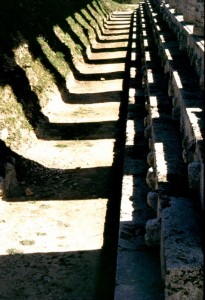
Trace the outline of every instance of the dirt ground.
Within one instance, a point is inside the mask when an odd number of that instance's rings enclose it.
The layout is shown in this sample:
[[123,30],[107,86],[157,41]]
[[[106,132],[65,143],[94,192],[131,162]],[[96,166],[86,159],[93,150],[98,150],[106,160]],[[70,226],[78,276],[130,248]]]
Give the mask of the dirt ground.
[[19,154],[25,159],[26,176],[22,176],[20,184],[20,197],[0,201],[0,269],[0,299],[16,300],[20,299],[47,300],[109,300],[113,299],[118,221],[123,153],[123,122],[121,115],[123,96],[123,80],[129,33],[130,20],[132,11],[113,13],[112,20],[108,22],[105,30],[99,41],[93,44],[87,63],[78,62],[79,78],[70,77],[67,83],[69,93],[68,102],[64,101],[58,97],[53,97],[43,112],[49,119],[47,126],[39,127],[42,138],[37,140],[31,147],[24,152]]

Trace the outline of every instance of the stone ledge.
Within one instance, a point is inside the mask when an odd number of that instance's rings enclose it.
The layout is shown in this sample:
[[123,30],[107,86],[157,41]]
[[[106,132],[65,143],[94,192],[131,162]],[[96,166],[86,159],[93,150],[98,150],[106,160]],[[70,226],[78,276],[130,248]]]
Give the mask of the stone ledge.
[[203,252],[201,246],[201,240],[199,227],[195,218],[192,200],[183,198],[176,198],[172,197],[170,203],[170,207],[163,209],[161,216],[161,256],[162,274],[165,281],[165,298],[168,300],[182,299],[203,300]]

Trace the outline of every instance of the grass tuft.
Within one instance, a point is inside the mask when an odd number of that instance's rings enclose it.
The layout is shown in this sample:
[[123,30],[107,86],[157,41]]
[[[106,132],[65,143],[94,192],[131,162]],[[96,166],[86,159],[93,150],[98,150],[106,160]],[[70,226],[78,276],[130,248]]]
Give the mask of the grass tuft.
[[20,241],[20,244],[24,246],[30,246],[35,244],[35,241],[33,240],[26,240],[28,239]]

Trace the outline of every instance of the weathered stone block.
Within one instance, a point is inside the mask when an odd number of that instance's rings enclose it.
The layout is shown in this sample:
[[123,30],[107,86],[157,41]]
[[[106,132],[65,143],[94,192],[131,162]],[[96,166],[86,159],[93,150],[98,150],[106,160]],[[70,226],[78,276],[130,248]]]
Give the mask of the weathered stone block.
[[196,0],[187,0],[187,4],[185,9],[184,12],[184,20],[185,22],[189,22],[193,23],[195,19],[195,10]]
[[200,36],[204,37],[204,1],[200,0],[197,0],[196,3],[195,17],[194,28],[194,34]]
[[192,161],[188,166],[188,175],[189,185],[190,189],[195,190],[199,189],[200,181],[201,174],[200,176],[201,170],[201,163],[198,161]]
[[161,226],[160,219],[156,218],[155,219],[151,219],[147,221],[146,226],[145,242],[147,246],[152,247],[158,247],[160,244],[160,232]]
[[158,201],[158,193],[154,192],[149,192],[147,195],[147,204],[151,207],[152,207],[155,212],[157,213]]
[[146,178],[146,182],[151,189],[154,190],[156,189],[157,185],[157,180],[155,171],[153,167],[150,167],[148,170]]
[[171,206],[163,210],[161,216],[161,257],[162,273],[165,283],[165,299],[168,300],[184,299],[201,300],[203,299],[203,268],[204,264],[203,253],[201,246],[201,241],[199,229],[194,213],[192,200],[183,198],[176,198],[172,197],[170,203]]
[[144,119],[144,125],[145,127],[150,125],[151,121],[150,118],[151,120],[150,115],[147,115]]
[[175,106],[174,108],[173,106],[172,113],[173,119],[178,120],[180,120],[180,113],[181,111],[180,106]]
[[186,4],[187,0],[179,0],[181,1],[177,1],[176,6],[176,11],[178,14],[182,14],[185,8],[187,3]]
[[170,6],[170,7],[175,8],[177,3],[177,0],[169,0]]
[[159,195],[158,198],[157,214],[158,217],[161,217],[161,214],[164,209],[170,206],[170,198],[167,196],[163,194],[161,195]]
[[152,129],[151,125],[150,125],[146,127],[144,131],[144,135],[146,139],[148,139],[152,137]]
[[3,187],[4,185],[4,181],[3,177],[0,176],[0,197],[4,196],[3,195],[4,187]]
[[14,165],[10,163],[6,163],[5,168],[5,176],[3,184],[3,192],[4,196],[9,197],[15,197],[20,195],[20,188],[18,183],[17,178],[15,167]]
[[147,162],[150,167],[154,167],[155,165],[155,156],[154,151],[153,151],[149,152],[149,154],[147,156]]
[[149,148],[151,151],[154,150],[154,143],[152,138],[149,138],[148,144],[149,146]]

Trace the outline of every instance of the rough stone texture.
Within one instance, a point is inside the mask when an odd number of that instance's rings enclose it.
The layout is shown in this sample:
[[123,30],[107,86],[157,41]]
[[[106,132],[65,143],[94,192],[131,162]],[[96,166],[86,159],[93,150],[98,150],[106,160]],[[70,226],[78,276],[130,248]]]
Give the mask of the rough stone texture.
[[[154,81],[149,80],[149,76],[143,76],[148,80],[144,84],[146,89],[147,101],[147,109],[149,116],[149,126],[152,126],[151,152],[146,159],[150,167],[147,174],[147,183],[153,191],[157,191],[158,197],[152,194],[147,196],[147,202],[155,211],[157,197],[157,218],[149,220],[146,225],[145,243],[150,247],[157,246],[160,229],[160,219],[162,223],[160,244],[162,273],[165,284],[165,300],[183,299],[198,300],[203,300],[203,254],[201,246],[200,230],[195,218],[192,200],[183,198],[173,198],[174,192],[178,191],[177,184],[181,189],[183,178],[188,171],[190,187],[201,191],[201,199],[203,204],[202,190],[205,184],[201,182],[204,177],[203,164],[203,142],[202,134],[204,126],[202,121],[203,101],[200,95],[198,80],[193,68],[189,65],[189,59],[184,54],[184,50],[187,50],[187,36],[177,26],[172,32],[168,30],[175,27],[175,21],[182,23],[181,15],[177,16],[174,9],[170,9],[169,5],[165,6],[165,10],[161,9],[164,16],[164,20],[168,20],[169,26],[163,26],[162,16],[149,2],[145,1],[146,10],[143,16],[147,14],[147,18],[151,21],[152,33],[147,25],[149,20],[143,22],[143,30],[147,32],[142,34],[143,48],[145,52],[144,63],[144,72],[152,70],[154,80],[158,76],[160,61],[157,69],[154,65],[154,48],[151,48],[151,35],[153,34],[156,45],[167,79],[168,94],[173,106],[171,114],[173,119],[176,120],[183,139],[182,145],[184,162],[189,164],[188,170],[181,161],[182,151],[181,147],[177,144],[182,142],[176,139],[177,129],[174,133],[174,122],[169,119],[165,106],[160,101],[159,92],[162,88],[162,79],[157,91]],[[185,195],[184,187],[188,190],[188,185],[185,181],[182,190]],[[167,182],[172,182],[171,188],[167,188]],[[155,159],[152,158],[153,151]],[[147,120],[144,125],[148,125]]]
[[195,15],[194,28],[194,34],[200,36],[204,37],[204,0],[197,0],[196,3]]
[[172,115],[175,120],[180,120],[180,106],[176,106],[174,107],[173,107],[172,111]]
[[152,167],[151,166],[148,170],[146,178],[146,182],[150,188],[154,191],[157,189],[157,181],[156,172],[154,168]]
[[151,126],[147,126],[145,129],[144,134],[146,139],[148,139],[152,137],[152,127]]
[[169,300],[182,299],[203,300],[203,254],[201,246],[200,232],[195,218],[192,201],[189,199],[171,197],[171,207],[164,209],[162,213],[161,230],[161,256],[162,272],[165,282],[165,299]]
[[0,176],[0,197],[4,196],[3,195],[3,193],[4,187],[3,189],[4,181],[3,177]]
[[[195,161],[200,162],[200,174],[197,176],[200,177],[199,192],[202,207],[204,207],[204,195],[202,194],[204,182],[202,181],[204,172],[203,156],[204,150],[203,134],[204,130],[204,118],[203,120],[204,102],[200,90],[200,86],[198,80],[197,75],[190,65],[191,56],[194,55],[192,62],[194,68],[194,61],[197,62],[199,76],[201,81],[203,76],[201,77],[203,69],[199,70],[203,65],[202,53],[196,52],[200,49],[199,45],[190,33],[185,28],[180,20],[166,5],[160,10],[154,8],[148,1],[146,6],[153,26],[153,31],[155,38],[164,67],[164,70],[169,77],[168,88],[168,94],[172,101],[173,106],[172,113],[173,118],[179,121],[180,125],[180,130],[184,138],[183,143],[183,150],[182,154],[185,163],[191,163]],[[183,55],[182,49],[187,51],[188,56]],[[166,23],[162,23],[161,16],[166,20]],[[172,31],[172,33],[167,32],[169,27]],[[153,141],[154,139],[154,129],[153,131]]]
[[147,195],[147,202],[150,207],[152,207],[155,212],[156,213],[157,213],[158,201],[158,193],[154,192],[149,192]]
[[176,6],[176,12],[180,14],[183,13],[185,6],[186,8],[187,0],[179,0],[181,1],[177,1]]
[[17,180],[15,166],[10,163],[6,163],[5,168],[5,176],[3,184],[3,194],[8,197],[12,197],[19,196],[20,193],[19,184]]
[[154,167],[155,163],[155,156],[154,151],[153,151],[149,152],[149,154],[147,156],[147,162],[150,167]]
[[170,206],[170,198],[166,195],[162,194],[161,196],[159,193],[158,199],[157,216],[158,218],[161,217],[161,214],[164,209]]
[[204,37],[204,1],[202,0],[180,0],[182,1],[174,0],[164,0],[166,1],[158,0],[153,0],[154,3],[158,5],[162,5],[167,4],[167,8],[168,6],[171,12],[174,13],[180,14],[183,16],[183,20],[188,23],[192,23],[193,25],[193,33],[198,36],[203,37]]
[[[199,2],[193,3],[197,1],[192,0],[188,0],[187,5],[184,10],[184,15],[175,15],[174,11],[171,9],[169,4],[165,4],[160,6],[159,8],[167,22],[171,30],[175,33],[178,38],[180,45],[181,49],[187,52],[188,56],[189,56],[190,62],[195,69],[199,77],[199,81],[201,89],[204,90],[204,40],[201,39],[204,37],[204,4]],[[159,5],[158,1],[153,1],[158,5]],[[188,23],[184,23],[183,20],[186,22]]]
[[161,228],[160,219],[158,218],[154,218],[156,219],[151,219],[147,221],[146,226],[145,243],[150,247],[158,247],[160,244],[160,234]]
[[175,8],[177,4],[177,0],[169,0],[170,7]]
[[184,21],[187,22],[193,23],[195,19],[195,10],[196,0],[187,0],[187,3],[186,8],[184,12]]
[[118,273],[117,281],[118,283],[115,290],[115,295],[114,300],[161,300],[165,299],[163,293],[160,293],[159,287],[161,284],[161,278],[160,273],[156,274],[155,270],[156,266],[157,256],[154,251],[145,253],[142,251],[129,251],[129,253],[121,251],[119,254],[119,258],[121,262],[121,265],[118,265],[117,275]]
[[188,165],[188,173],[189,185],[190,189],[197,190],[199,189],[200,183],[200,179],[201,165],[199,161],[194,161]]

